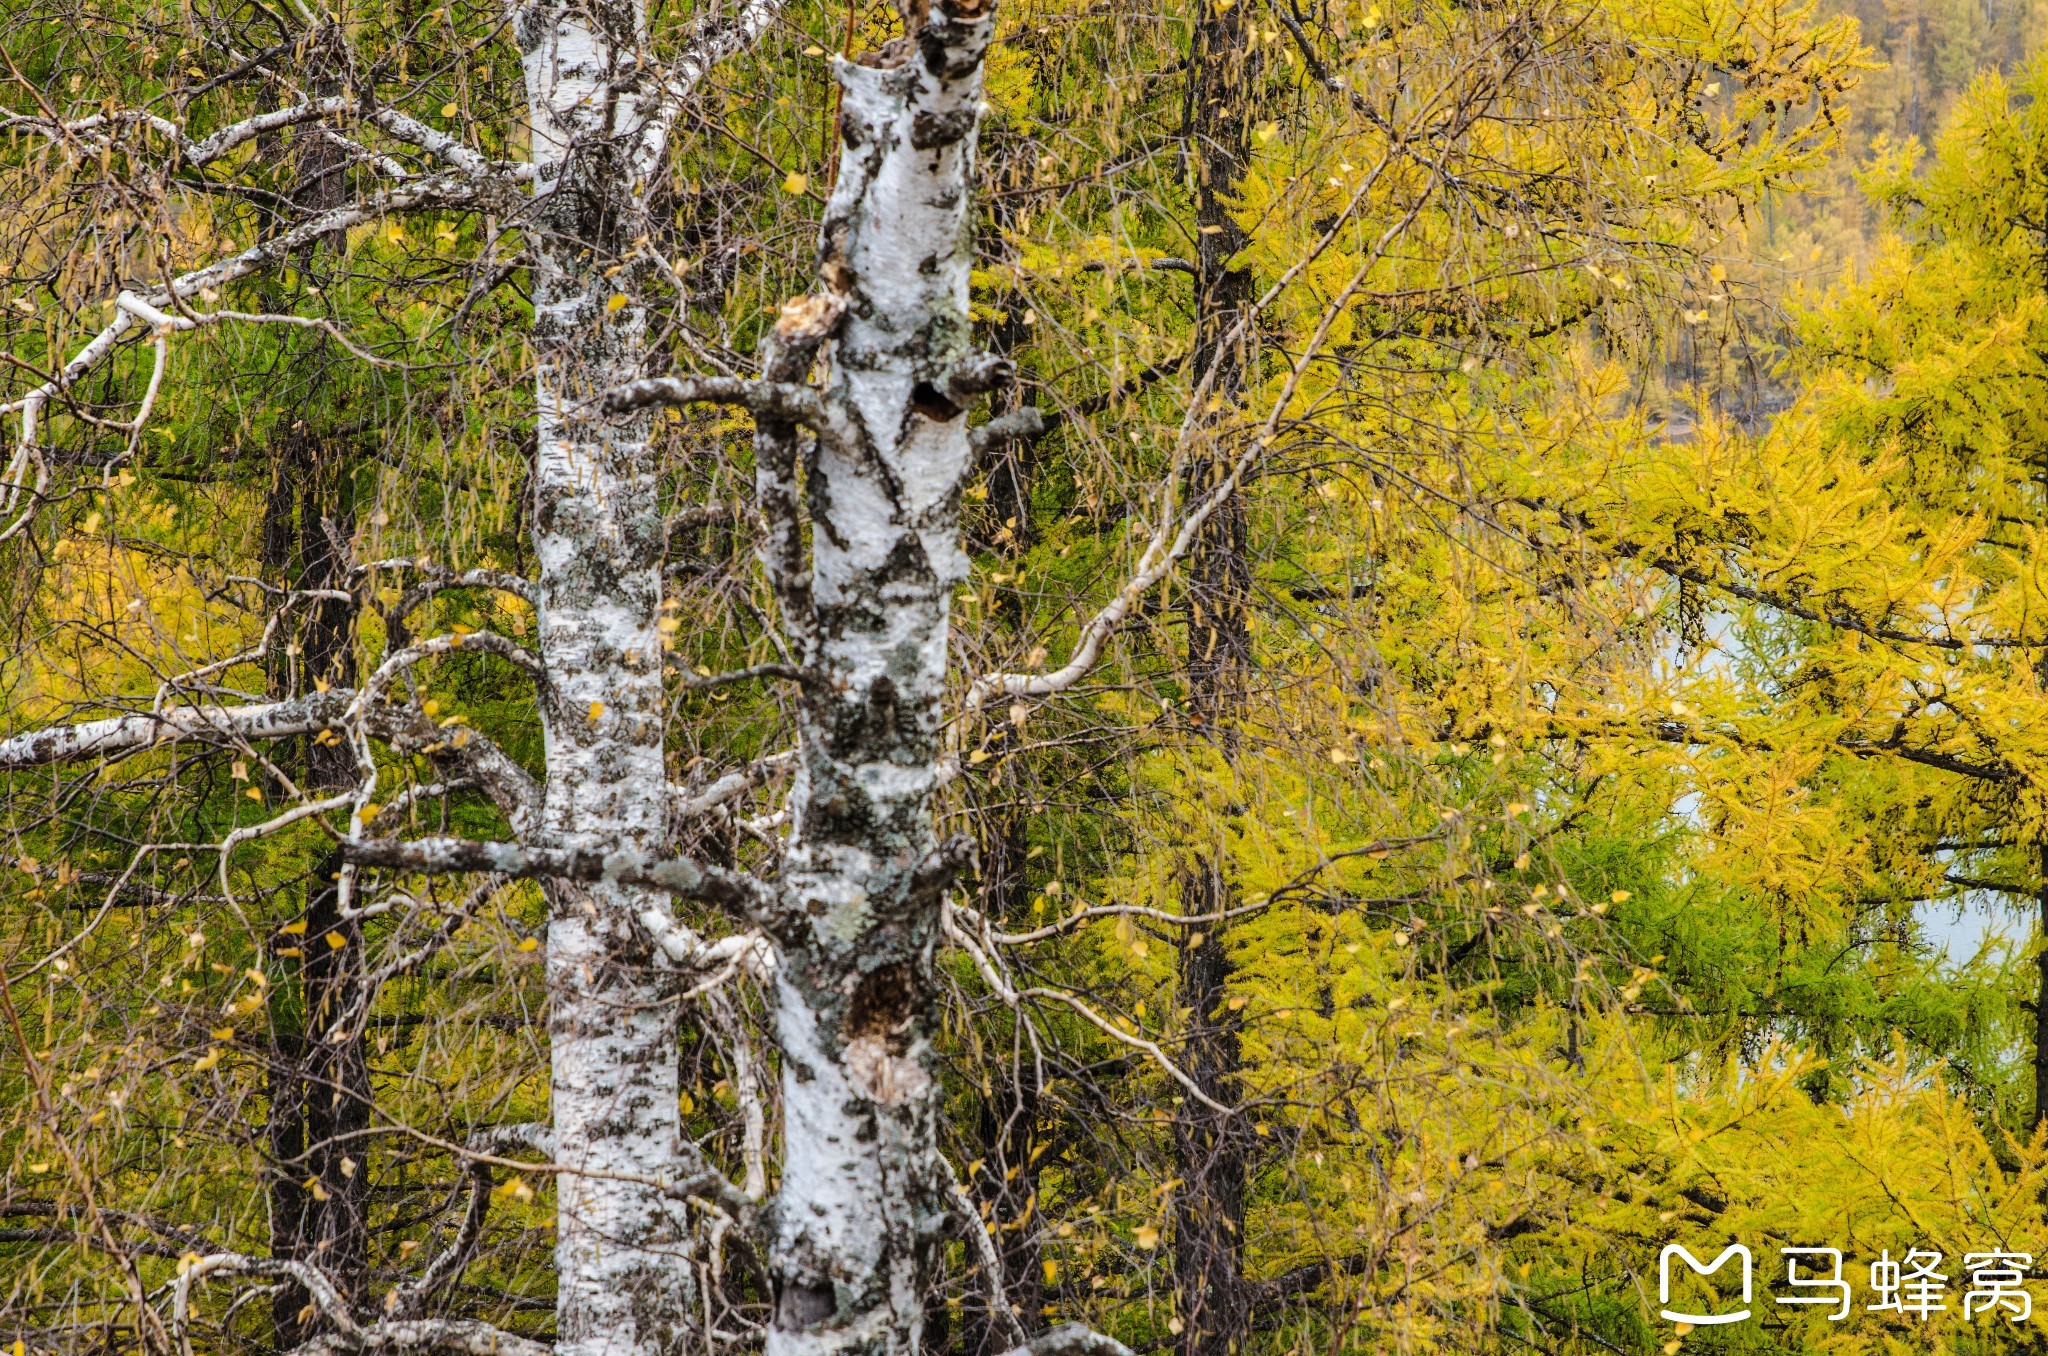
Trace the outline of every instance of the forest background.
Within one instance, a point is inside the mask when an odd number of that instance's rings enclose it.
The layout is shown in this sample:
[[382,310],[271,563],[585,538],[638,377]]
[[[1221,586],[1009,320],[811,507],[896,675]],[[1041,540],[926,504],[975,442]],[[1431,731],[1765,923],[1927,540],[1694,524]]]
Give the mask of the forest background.
[[[1998,1248],[2048,1257],[2048,594],[2035,560],[2048,525],[2048,9],[2014,0],[1806,9],[1772,0],[1119,6],[1017,0],[996,14],[975,193],[974,342],[1012,364],[992,386],[963,507],[972,572],[952,597],[954,745],[939,816],[977,844],[936,961],[939,1136],[966,1226],[935,1249],[921,1343],[989,1356],[1078,1320],[1140,1351],[2033,1351],[2038,1328],[1959,1310],[1961,1257]],[[0,1340],[25,1351],[367,1349],[378,1316],[460,1318],[533,1343],[557,1338],[557,1176],[548,1170],[550,901],[533,881],[382,872],[352,907],[335,845],[345,837],[510,836],[479,774],[435,758],[472,741],[536,771],[548,736],[518,655],[537,632],[531,257],[516,212],[418,203],[367,216],[198,297],[220,319],[137,331],[25,429],[22,399],[117,316],[117,292],[288,234],[341,178],[420,175],[384,143],[280,120],[220,154],[155,160],[130,109],[176,107],[193,137],[286,107],[285,87],[404,93],[432,128],[374,127],[432,158],[440,136],[518,164],[520,55],[494,10],[381,2],[337,9],[38,2],[9,7],[0,342],[8,357],[0,742]],[[928,8],[831,2],[658,13],[671,40],[765,17],[684,92],[649,221],[604,290],[648,325],[655,372],[746,373],[780,303],[809,286],[840,101],[828,55],[880,51]],[[792,697],[759,559],[753,419],[692,409],[655,420],[664,499],[661,726],[677,841],[714,864],[772,872],[787,844]],[[744,942],[676,1000],[681,1122],[752,1203],[773,1187],[782,1111],[767,981]],[[48,731],[117,715],[316,699],[391,669],[415,726],[377,747],[381,803],[328,798],[353,772],[332,730],[192,727],[125,746],[55,746]],[[1842,1248],[1859,1300],[1846,1320],[1759,1302],[1754,1322],[1696,1330],[1658,1317],[1658,1249],[1754,1249],[1767,1296],[1782,1245]],[[744,1207],[695,1204],[685,1252],[704,1308],[681,1350],[748,1349],[776,1326],[782,1283],[723,1240]],[[1055,673],[1148,550],[1237,467],[1243,486],[1108,629],[1099,667],[1063,688],[969,703],[984,672]],[[1867,1262],[1920,1246],[1949,1258],[1949,1311],[1927,1320],[1863,1309]]]

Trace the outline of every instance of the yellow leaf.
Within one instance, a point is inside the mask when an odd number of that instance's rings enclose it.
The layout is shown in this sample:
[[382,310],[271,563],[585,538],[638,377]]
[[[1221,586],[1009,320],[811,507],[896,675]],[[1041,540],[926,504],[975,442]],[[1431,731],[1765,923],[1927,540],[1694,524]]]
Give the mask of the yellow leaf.
[[202,1072],[209,1070],[218,1064],[222,1056],[222,1051],[216,1047],[208,1050],[208,1052],[195,1060],[193,1066],[195,1071]]
[[1229,1011],[1240,1011],[1246,1006],[1248,999],[1243,996],[1233,996],[1227,1001],[1226,1006]]
[[233,1026],[228,1026],[211,1030],[209,1034],[215,1041],[230,1041],[234,1038],[235,1032]]
[[969,756],[968,762],[972,765],[979,765],[989,760],[990,754],[984,749],[976,749]]
[[784,191],[792,195],[802,195],[808,187],[808,176],[799,172],[792,171],[785,179],[782,186]]
[[456,116],[459,110],[457,103],[450,102],[442,107],[440,115],[444,118],[452,118]]
[[615,293],[607,300],[606,307],[607,312],[616,312],[628,305],[629,299],[624,293]]
[[280,932],[289,935],[302,935],[306,933],[308,925],[306,920],[301,919],[285,925],[279,929]]
[[591,701],[588,710],[588,718],[594,722],[602,716],[605,708],[601,701]]
[[1057,1282],[1059,1264],[1056,1259],[1048,1258],[1043,1260],[1042,1267],[1046,1284],[1051,1285]]
[[1619,889],[1612,892],[1610,896],[1610,902],[1617,904],[1625,902],[1631,898],[1631,892]]
[[324,940],[331,949],[340,949],[346,946],[347,940],[345,936],[337,931],[330,931],[324,935]]
[[540,944],[537,938],[529,936],[521,940],[517,945],[516,949],[523,953],[529,953],[537,950]]
[[1159,1231],[1154,1227],[1147,1225],[1138,1227],[1135,1231],[1134,1240],[1140,1249],[1151,1250],[1157,1246],[1160,1238]]
[[247,797],[260,803],[263,799],[263,794],[260,788],[251,786],[244,793]]

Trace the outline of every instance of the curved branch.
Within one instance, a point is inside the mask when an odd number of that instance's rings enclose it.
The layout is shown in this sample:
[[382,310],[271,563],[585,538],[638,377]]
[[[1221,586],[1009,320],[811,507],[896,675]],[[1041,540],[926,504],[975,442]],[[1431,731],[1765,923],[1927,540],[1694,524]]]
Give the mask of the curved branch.
[[[254,742],[314,734],[343,727],[359,694],[355,689],[334,689],[297,698],[237,707],[187,707],[168,705],[156,712],[45,727],[0,740],[0,772],[19,771],[90,758],[113,759],[177,742],[200,741],[235,747]],[[529,773],[486,737],[466,728],[450,733],[416,709],[369,702],[361,714],[369,733],[398,752],[457,760],[521,833],[528,830],[541,802],[541,789]]]

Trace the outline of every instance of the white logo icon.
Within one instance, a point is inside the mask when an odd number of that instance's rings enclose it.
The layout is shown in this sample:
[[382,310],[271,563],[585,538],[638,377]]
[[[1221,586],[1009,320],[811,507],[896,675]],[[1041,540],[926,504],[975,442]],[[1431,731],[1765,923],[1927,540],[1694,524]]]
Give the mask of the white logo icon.
[[[1739,1256],[1741,1261],[1742,1302],[1746,1306],[1750,1303],[1752,1292],[1752,1257],[1748,1247],[1733,1243],[1708,1264],[1703,1264],[1684,1247],[1672,1243],[1661,1251],[1659,1265],[1659,1292],[1660,1304],[1668,1305],[1670,1301],[1670,1261],[1674,1255],[1682,1259],[1694,1273],[1704,1276],[1714,1273],[1733,1256]],[[1661,1309],[1662,1317],[1669,1321],[1690,1323],[1696,1326],[1733,1323],[1747,1320],[1752,1312],[1746,1307],[1736,1312],[1717,1315],[1701,1315],[1675,1312],[1667,1308]]]

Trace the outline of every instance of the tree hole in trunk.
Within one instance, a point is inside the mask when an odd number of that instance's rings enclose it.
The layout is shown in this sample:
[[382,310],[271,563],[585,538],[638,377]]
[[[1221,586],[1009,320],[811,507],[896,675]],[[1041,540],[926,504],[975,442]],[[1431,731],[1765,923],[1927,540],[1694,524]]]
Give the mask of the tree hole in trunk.
[[836,1296],[829,1286],[793,1284],[783,1287],[778,1308],[778,1325],[789,1332],[807,1330],[832,1318],[837,1312]]
[[911,408],[917,413],[935,422],[948,422],[959,417],[963,410],[930,382],[918,382],[913,387],[910,399]]
[[880,967],[862,976],[850,1001],[843,1027],[844,1038],[849,1045],[863,1037],[876,1039],[892,1054],[900,1055],[908,1049],[908,1036],[915,1014],[915,988],[912,966],[905,961]]

